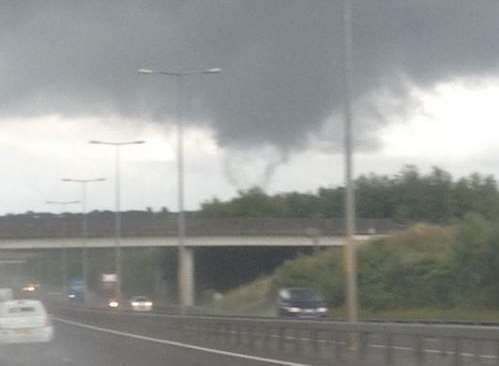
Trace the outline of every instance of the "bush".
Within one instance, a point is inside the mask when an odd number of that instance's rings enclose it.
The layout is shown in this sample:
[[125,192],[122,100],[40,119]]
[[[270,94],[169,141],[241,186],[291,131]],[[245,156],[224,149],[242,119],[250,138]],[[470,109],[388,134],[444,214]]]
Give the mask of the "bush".
[[[495,225],[476,214],[469,214],[452,226],[440,227],[425,225],[417,225],[403,232],[359,246],[358,255],[358,270],[359,300],[363,308],[375,310],[394,308],[434,307],[446,308],[453,306],[467,305],[491,307],[499,307],[499,293],[497,283],[499,276],[499,225]],[[276,286],[296,286],[315,287],[322,291],[331,305],[336,306],[342,305],[344,300],[344,278],[341,252],[333,249],[323,252],[318,256],[303,256],[292,261],[287,262],[276,271]]]

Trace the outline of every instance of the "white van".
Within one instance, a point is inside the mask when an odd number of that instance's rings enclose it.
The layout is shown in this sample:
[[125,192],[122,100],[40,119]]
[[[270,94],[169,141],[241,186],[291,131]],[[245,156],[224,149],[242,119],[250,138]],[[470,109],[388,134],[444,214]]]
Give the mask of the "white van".
[[53,328],[45,308],[41,302],[37,300],[12,300],[0,302],[0,344],[16,344],[46,343],[51,341],[53,337]]
[[13,290],[9,288],[0,288],[0,302],[11,300],[15,299],[14,298],[13,294]]

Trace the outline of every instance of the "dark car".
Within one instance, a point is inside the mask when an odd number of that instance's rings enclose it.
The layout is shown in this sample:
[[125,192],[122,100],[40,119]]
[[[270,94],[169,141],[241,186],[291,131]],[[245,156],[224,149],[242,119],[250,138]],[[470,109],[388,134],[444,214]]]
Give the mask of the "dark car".
[[82,279],[77,278],[75,279],[71,279],[66,293],[67,298],[71,304],[83,304],[85,301],[85,285]]
[[280,317],[309,318],[322,318],[327,317],[328,311],[327,306],[321,294],[317,290],[309,288],[284,288],[279,291],[278,298],[278,313]]
[[84,296],[83,292],[72,289],[69,289],[67,293],[67,297],[68,301],[72,304],[83,304],[84,302]]

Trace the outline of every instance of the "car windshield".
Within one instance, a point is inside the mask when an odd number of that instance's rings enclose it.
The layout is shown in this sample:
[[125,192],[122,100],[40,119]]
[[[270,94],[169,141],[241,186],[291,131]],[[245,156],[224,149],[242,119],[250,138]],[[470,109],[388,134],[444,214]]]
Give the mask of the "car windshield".
[[0,0],[0,366],[109,366],[276,365],[417,366],[499,364],[499,0]]
[[323,299],[321,295],[316,291],[312,289],[290,289],[289,292],[289,299],[292,301],[319,301],[317,302],[323,301]]

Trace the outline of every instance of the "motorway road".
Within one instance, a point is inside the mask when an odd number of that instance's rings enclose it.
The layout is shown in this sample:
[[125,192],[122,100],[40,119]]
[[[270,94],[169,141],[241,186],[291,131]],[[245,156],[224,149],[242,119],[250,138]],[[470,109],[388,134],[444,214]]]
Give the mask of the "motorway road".
[[55,320],[54,322],[56,335],[52,344],[45,349],[40,347],[14,346],[6,346],[0,347],[0,365],[5,366],[111,366],[132,366],[201,365],[235,365],[250,366],[269,365],[269,363],[256,360],[236,359],[222,355],[215,354],[158,343],[148,340],[143,340],[81,327]]
[[[370,344],[367,358],[362,361],[355,358],[336,360],[329,351],[336,346],[325,343],[314,352],[309,348],[306,358],[295,355],[292,348],[287,347],[289,352],[276,353],[275,342],[268,340],[270,347],[268,355],[262,358],[262,352],[253,352],[247,348],[230,347],[214,344],[197,345],[187,338],[178,337],[182,332],[173,324],[168,325],[163,318],[110,313],[79,311],[59,311],[53,319],[56,337],[48,348],[9,346],[0,347],[0,366],[30,366],[34,365],[47,366],[115,366],[142,365],[146,366],[167,365],[222,365],[263,366],[275,365],[288,366],[329,365],[363,365],[376,366],[387,365],[384,356],[385,347],[376,340]],[[435,344],[428,343],[424,346],[425,360],[422,364],[430,366],[455,364],[453,354],[442,355]],[[480,357],[476,358],[472,353],[463,355],[462,365],[488,365],[497,364],[497,357],[491,348],[486,347],[479,350]],[[413,356],[413,348],[403,345],[400,338],[394,348],[393,365],[405,366],[418,364]],[[288,337],[292,345],[299,338]],[[473,342],[465,345],[472,347]],[[320,354],[324,357],[314,357]]]

